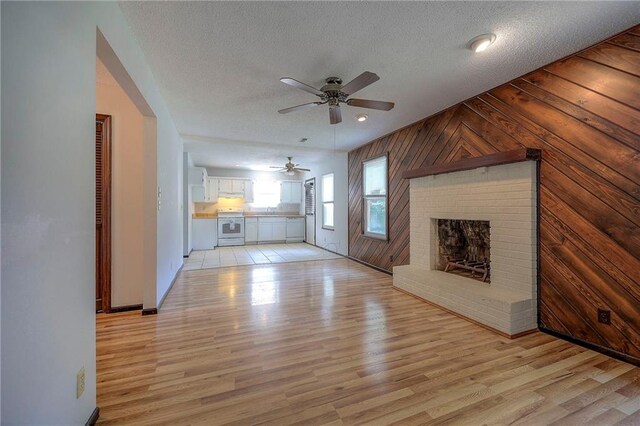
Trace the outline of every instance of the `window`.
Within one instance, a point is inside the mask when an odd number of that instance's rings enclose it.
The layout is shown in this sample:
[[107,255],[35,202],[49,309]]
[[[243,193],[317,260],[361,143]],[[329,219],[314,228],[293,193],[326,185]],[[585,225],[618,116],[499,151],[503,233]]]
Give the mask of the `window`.
[[363,231],[365,236],[387,240],[387,155],[368,160],[363,163]]
[[280,202],[280,182],[276,181],[261,180],[257,180],[254,185],[254,199],[253,206],[258,207],[276,207]]
[[333,173],[324,175],[322,177],[322,198],[323,208],[322,223],[322,227],[326,229],[334,229],[334,175]]

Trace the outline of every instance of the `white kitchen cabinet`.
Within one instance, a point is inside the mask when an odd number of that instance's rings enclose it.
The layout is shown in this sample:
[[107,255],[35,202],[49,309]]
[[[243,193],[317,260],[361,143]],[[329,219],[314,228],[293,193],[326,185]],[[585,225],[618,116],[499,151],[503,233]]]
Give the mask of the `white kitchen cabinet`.
[[207,200],[207,190],[206,186],[199,186],[193,185],[195,186],[191,186],[192,196],[192,201],[195,202],[206,202]]
[[219,190],[219,197],[245,197],[245,185],[246,179],[220,178],[218,186]]
[[194,250],[209,250],[214,248],[217,244],[217,219],[213,218],[192,218],[192,244]]
[[188,182],[189,185],[193,185],[204,186],[206,183],[208,177],[206,168],[200,167],[189,167]]
[[291,187],[289,183],[290,182],[282,181],[280,184],[280,202],[283,203],[288,203],[290,198],[291,198]]
[[286,217],[286,242],[300,242],[304,240],[305,220],[303,217]]
[[291,203],[302,203],[302,186],[303,186],[301,182],[292,182],[291,189]]
[[192,192],[192,201],[197,202],[202,202],[207,201],[207,183],[208,177],[206,168],[189,168],[188,182]]
[[268,242],[273,241],[273,223],[263,221],[261,217],[258,221],[258,242]]
[[233,188],[231,179],[219,179],[219,194],[222,195],[231,194]]
[[244,198],[246,203],[253,203],[254,201],[254,194],[253,190],[254,186],[254,182],[251,180],[247,180],[245,181],[244,192]]
[[285,241],[286,239],[286,218],[282,218],[283,220],[274,223],[273,226],[273,240],[276,241]]
[[258,217],[258,242],[265,242],[286,241],[286,217]]
[[281,181],[280,202],[283,203],[298,203],[298,204],[302,202],[302,182],[294,181]]
[[217,202],[218,198],[218,187],[219,179],[215,178],[208,178],[208,181],[206,199],[209,202],[213,202],[213,203]]
[[249,218],[245,217],[245,243],[254,243],[258,241],[258,218]]
[[245,180],[234,179],[231,181],[232,193],[237,194],[244,194],[245,184]]

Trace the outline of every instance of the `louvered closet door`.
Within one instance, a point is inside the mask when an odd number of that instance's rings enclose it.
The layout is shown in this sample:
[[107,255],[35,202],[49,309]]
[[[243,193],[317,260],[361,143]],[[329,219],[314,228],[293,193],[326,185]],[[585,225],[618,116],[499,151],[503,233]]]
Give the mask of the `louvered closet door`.
[[96,310],[108,312],[110,308],[110,203],[110,184],[111,178],[110,173],[111,169],[110,158],[110,116],[97,114],[96,119],[95,150],[95,168],[96,172],[95,179],[96,198],[95,211],[96,235]]

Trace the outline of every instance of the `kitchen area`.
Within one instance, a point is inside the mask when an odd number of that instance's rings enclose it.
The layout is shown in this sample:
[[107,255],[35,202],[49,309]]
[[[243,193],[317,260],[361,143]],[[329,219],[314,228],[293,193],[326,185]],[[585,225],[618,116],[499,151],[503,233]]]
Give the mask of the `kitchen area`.
[[273,172],[262,173],[243,170],[190,167],[188,173],[189,209],[190,232],[188,245],[185,249],[185,270],[212,268],[230,266],[328,259],[340,257],[332,253],[305,243],[304,178]]

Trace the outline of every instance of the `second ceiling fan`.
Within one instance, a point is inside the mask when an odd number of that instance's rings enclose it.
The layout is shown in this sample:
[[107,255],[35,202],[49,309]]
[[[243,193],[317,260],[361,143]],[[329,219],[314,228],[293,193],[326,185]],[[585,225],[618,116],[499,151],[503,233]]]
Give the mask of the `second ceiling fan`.
[[280,79],[281,82],[300,89],[318,96],[321,100],[279,110],[278,112],[284,114],[314,107],[325,104],[329,105],[330,124],[336,124],[342,121],[340,105],[342,103],[352,106],[357,107],[388,111],[394,107],[394,102],[389,102],[372,100],[349,98],[352,94],[379,80],[379,77],[374,73],[366,71],[345,85],[342,85],[342,80],[337,77],[330,77],[326,79],[326,85],[318,89],[296,80],[288,77],[284,77]]

